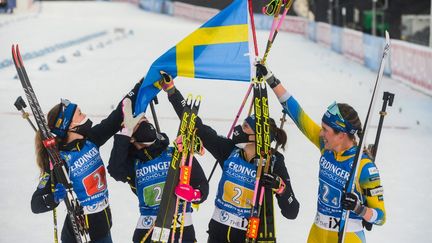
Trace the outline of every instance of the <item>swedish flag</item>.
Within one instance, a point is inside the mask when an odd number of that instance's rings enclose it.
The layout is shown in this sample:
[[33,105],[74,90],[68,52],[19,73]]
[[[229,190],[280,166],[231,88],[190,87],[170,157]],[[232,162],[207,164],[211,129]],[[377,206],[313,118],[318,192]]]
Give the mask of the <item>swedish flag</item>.
[[251,77],[251,64],[253,60],[253,53],[250,49],[249,42],[248,5],[247,0],[233,0],[235,1],[184,39],[157,59],[151,66],[141,86],[139,91],[135,108],[135,114],[145,111],[149,103],[159,91],[159,90],[152,85],[161,78],[159,71],[165,71],[174,77],[179,76],[195,78],[246,81],[250,81]]

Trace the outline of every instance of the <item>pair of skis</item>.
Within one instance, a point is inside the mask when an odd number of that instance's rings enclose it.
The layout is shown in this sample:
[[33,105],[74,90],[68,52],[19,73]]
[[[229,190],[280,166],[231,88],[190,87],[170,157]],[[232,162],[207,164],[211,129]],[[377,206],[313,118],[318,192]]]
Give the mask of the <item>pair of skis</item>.
[[[256,152],[259,159],[257,165],[257,174],[252,207],[251,216],[249,220],[248,230],[246,236],[246,242],[276,242],[275,231],[273,203],[273,190],[258,186],[262,172],[262,168],[264,165],[264,173],[269,173],[269,169],[271,162],[271,148],[269,120],[269,114],[267,92],[265,80],[262,76],[258,76],[253,84],[254,96],[254,106],[256,122]],[[263,9],[263,13],[270,16],[273,16],[273,20],[265,51],[263,56],[262,63],[265,63],[271,48],[288,11],[292,5],[293,0],[271,0]],[[281,12],[283,6],[283,11]]]
[[[178,137],[181,141],[181,147],[178,143],[174,148],[174,149],[170,166],[168,173],[167,179],[164,186],[162,197],[154,227],[152,227],[152,233],[151,242],[168,242],[172,226],[172,231],[171,238],[173,243],[177,225],[177,217],[180,206],[182,205],[181,224],[179,242],[181,242],[183,231],[184,216],[186,212],[186,202],[177,198],[174,192],[176,186],[180,183],[189,184],[190,180],[190,175],[192,167],[192,162],[196,138],[195,133],[195,122],[201,101],[201,96],[197,96],[193,102],[192,95],[189,95],[186,100],[186,104],[184,108],[178,133]],[[185,163],[189,155],[189,160],[187,164]]]
[[[251,216],[249,219],[245,242],[261,242],[260,238],[264,237],[261,232],[264,224],[265,227],[267,218],[263,216],[261,210],[263,205],[264,197],[266,190],[263,186],[260,186],[260,181],[263,171],[264,166],[264,173],[269,173],[269,170],[271,162],[271,144],[270,135],[269,112],[267,92],[266,84],[264,79],[262,76],[258,76],[253,85],[254,96],[253,97],[254,101],[255,121],[255,134],[257,162],[257,169],[254,193],[251,208]],[[260,223],[263,218],[264,222]],[[263,211],[267,213],[267,209]]]
[[18,45],[12,45],[12,57],[21,83],[30,107],[34,116],[38,128],[41,134],[43,143],[48,153],[50,161],[53,167],[53,173],[58,183],[62,183],[65,187],[67,192],[65,200],[66,207],[73,230],[75,238],[78,243],[90,242],[90,238],[88,228],[85,222],[85,218],[82,207],[79,203],[73,190],[71,182],[66,168],[65,163],[61,157],[54,137],[49,130],[46,120],[31,84],[24,66],[20,53]]
[[[369,126],[369,119],[376,100],[376,95],[379,89],[381,82],[385,66],[385,62],[390,50],[390,38],[388,32],[386,32],[386,40],[382,57],[377,77],[375,82],[373,91],[365,121],[363,128],[363,135],[360,139],[357,150],[355,155],[354,160],[348,181],[347,181],[344,189],[344,193],[349,193],[354,191],[358,177],[357,173],[360,165],[361,156],[367,135]],[[341,243],[345,241],[346,232],[350,211],[342,209],[342,213],[339,227],[338,238],[338,243]],[[375,141],[377,146],[377,141]]]

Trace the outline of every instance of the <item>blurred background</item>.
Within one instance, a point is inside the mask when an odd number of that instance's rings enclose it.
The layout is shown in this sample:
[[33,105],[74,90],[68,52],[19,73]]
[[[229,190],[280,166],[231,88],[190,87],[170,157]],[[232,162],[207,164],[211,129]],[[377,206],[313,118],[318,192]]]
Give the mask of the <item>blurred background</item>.
[[[288,15],[297,16],[306,18],[311,21],[322,22],[332,25],[356,30],[373,35],[383,36],[384,30],[388,30],[392,39],[398,39],[426,46],[432,46],[432,39],[430,35],[431,29],[431,0],[296,0]],[[206,1],[200,0],[124,0],[129,2],[133,2],[144,8],[148,8],[151,6],[158,6],[169,5],[175,2],[180,2],[210,8],[221,9],[229,4],[231,0]],[[0,0],[0,14],[11,14],[16,11],[22,11],[30,8],[34,5],[35,1],[29,0]],[[259,0],[254,2],[254,11],[259,14],[262,8],[268,1]]]

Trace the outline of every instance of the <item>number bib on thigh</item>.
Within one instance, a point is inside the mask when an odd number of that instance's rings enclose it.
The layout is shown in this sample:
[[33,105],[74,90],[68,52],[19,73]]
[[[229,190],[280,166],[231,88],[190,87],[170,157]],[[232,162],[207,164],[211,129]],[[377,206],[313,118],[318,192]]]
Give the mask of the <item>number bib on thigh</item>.
[[86,139],[84,146],[78,151],[61,151],[60,154],[67,164],[69,169],[69,175],[75,192],[79,201],[84,208],[85,213],[95,213],[101,211],[108,206],[108,192],[106,180],[106,171],[100,155],[99,150],[96,145]]
[[240,150],[236,149],[231,154],[229,158],[224,163],[224,165],[222,177],[219,183],[217,195],[215,202],[217,208],[242,218],[246,218],[250,216],[250,211],[253,197],[256,174],[256,165],[249,163],[240,157]]

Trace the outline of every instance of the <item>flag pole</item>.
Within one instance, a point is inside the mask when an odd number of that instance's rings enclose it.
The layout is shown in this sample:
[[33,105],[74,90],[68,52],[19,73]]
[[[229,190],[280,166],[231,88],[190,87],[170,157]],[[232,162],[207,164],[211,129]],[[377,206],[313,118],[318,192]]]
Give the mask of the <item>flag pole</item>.
[[[248,0],[248,7],[250,20],[253,39],[255,55],[256,58],[258,55],[258,49],[256,35],[254,17],[253,13],[252,0]],[[253,84],[251,81],[248,89],[240,107],[233,122],[229,131],[226,138],[230,138],[232,134],[234,127],[238,120],[248,98],[252,90]],[[210,182],[218,163],[218,161],[216,160],[207,181]],[[250,116],[250,112],[249,110],[249,114]]]

